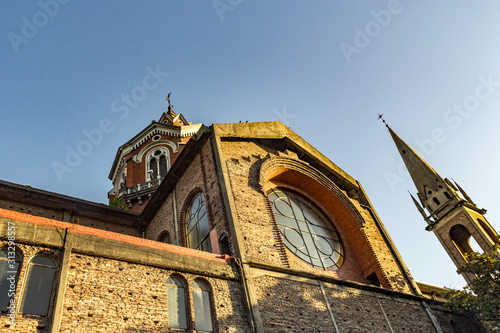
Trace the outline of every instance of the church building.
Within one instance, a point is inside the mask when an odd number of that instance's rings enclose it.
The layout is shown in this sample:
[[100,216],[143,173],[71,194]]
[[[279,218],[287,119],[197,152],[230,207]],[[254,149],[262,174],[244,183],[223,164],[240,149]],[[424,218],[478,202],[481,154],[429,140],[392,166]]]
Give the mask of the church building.
[[[118,149],[109,176],[112,183],[109,206],[0,180],[0,332],[42,332],[361,332],[480,332],[480,325],[445,308],[439,295],[443,289],[414,280],[360,183],[279,121],[270,122],[194,125],[169,105],[168,110]],[[393,132],[389,130],[417,187],[419,200],[414,199],[428,224],[458,266],[464,262],[464,254],[470,251],[468,240],[473,236],[485,251],[498,240],[498,235],[484,217],[484,210],[479,209],[458,185],[440,177]]]

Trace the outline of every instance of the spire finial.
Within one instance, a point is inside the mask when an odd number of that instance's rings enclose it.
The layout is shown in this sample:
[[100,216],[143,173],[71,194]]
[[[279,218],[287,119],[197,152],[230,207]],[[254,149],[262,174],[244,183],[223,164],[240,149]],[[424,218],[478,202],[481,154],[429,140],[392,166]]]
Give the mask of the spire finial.
[[384,126],[389,127],[384,118],[383,119],[383,114],[378,114],[378,119],[382,120],[382,122],[386,125]]
[[175,113],[173,111],[173,105],[172,105],[170,100],[171,92],[170,92],[166,98],[166,99],[168,102],[168,112],[171,116],[175,116]]
[[171,91],[166,98],[166,101],[167,99],[169,106],[169,110],[171,106],[170,96],[171,94]]

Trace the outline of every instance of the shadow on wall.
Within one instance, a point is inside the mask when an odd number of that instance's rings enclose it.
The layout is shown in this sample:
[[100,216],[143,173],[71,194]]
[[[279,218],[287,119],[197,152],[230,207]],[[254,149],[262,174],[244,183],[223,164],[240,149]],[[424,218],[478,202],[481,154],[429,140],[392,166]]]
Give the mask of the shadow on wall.
[[[262,275],[253,279],[262,320],[265,332],[335,332],[332,316],[340,332],[364,333],[369,332],[432,332],[436,331],[422,304],[416,300],[398,298],[365,290],[360,290],[338,285],[321,282],[322,286],[316,280],[300,281]],[[451,313],[445,309],[440,310],[438,305],[432,305],[432,312],[439,322],[442,329],[447,332],[481,332],[475,324],[465,317]]]

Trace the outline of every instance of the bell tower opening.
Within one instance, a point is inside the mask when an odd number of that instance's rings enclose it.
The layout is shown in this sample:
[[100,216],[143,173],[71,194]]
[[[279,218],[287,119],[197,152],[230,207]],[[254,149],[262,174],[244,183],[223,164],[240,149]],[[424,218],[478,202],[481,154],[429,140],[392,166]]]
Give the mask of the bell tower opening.
[[469,253],[476,252],[482,252],[482,250],[466,227],[462,225],[458,224],[453,226],[450,230],[449,235],[450,233],[450,238],[461,253],[463,257],[464,256]]

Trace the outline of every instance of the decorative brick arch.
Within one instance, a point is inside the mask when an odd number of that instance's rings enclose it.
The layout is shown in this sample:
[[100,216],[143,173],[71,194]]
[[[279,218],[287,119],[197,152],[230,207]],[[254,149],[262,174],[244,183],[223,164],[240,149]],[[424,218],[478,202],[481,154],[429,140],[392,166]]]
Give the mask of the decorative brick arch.
[[193,288],[193,283],[196,281],[202,282],[208,289],[208,297],[210,310],[210,314],[212,325],[213,332],[218,332],[217,326],[215,302],[214,288],[208,279],[204,277],[195,277],[190,280],[189,290],[190,294],[190,300],[192,309],[191,311],[193,315],[192,316],[194,326],[196,326],[195,306],[195,298],[193,294],[194,289]]
[[352,249],[357,260],[365,274],[369,274],[375,270],[382,286],[386,288],[391,288],[391,284],[387,275],[383,269],[369,241],[369,237],[363,229],[365,221],[361,214],[345,193],[330,179],[318,170],[303,161],[293,158],[278,156],[272,156],[265,160],[260,167],[258,188],[265,194],[273,185],[272,181],[288,184],[296,188],[303,190],[311,195],[333,215],[338,223],[337,227],[342,228]]
[[[22,261],[26,258],[23,249],[16,244],[15,246],[14,244],[15,250],[15,252],[19,254],[21,257],[21,261]],[[7,241],[3,242],[0,242],[0,249],[5,248],[6,250],[9,246],[9,242]]]
[[475,249],[472,248],[470,244],[470,238],[474,238],[471,232],[467,227],[459,223],[452,226],[449,230],[449,236],[455,246],[462,256],[462,257],[466,258],[466,255],[469,253],[475,252]]
[[171,236],[169,232],[167,230],[163,230],[165,231],[161,232],[157,238],[157,241],[160,242],[166,243],[168,244],[172,244]]
[[169,140],[161,140],[150,143],[141,149],[141,151],[135,156],[134,157],[135,161],[139,163],[143,161],[143,158],[146,153],[150,151],[151,148],[160,147],[164,147],[166,148],[167,146],[171,148],[173,153],[177,153],[178,149],[177,145],[173,142]]
[[[271,157],[261,164],[260,171],[259,184],[260,190],[265,190],[268,181],[274,179],[286,182],[299,187],[311,193],[315,193],[315,197],[321,201],[323,201],[318,191],[322,187],[333,195],[336,211],[341,210],[351,215],[357,225],[362,226],[364,221],[360,213],[340,188],[321,172],[302,161],[295,159],[283,157]],[[311,184],[309,180],[313,180],[317,184]]]

